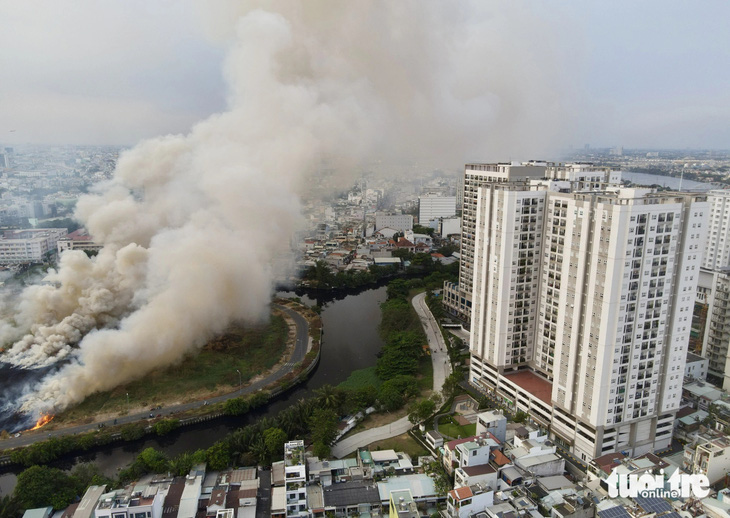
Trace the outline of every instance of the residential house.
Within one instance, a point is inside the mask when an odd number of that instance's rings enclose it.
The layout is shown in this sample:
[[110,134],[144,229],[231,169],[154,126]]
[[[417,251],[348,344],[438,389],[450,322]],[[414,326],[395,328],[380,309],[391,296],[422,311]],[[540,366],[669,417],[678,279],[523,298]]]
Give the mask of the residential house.
[[447,498],[447,502],[446,515],[450,518],[467,518],[494,504],[494,491],[478,484],[470,486],[464,486],[449,491]]

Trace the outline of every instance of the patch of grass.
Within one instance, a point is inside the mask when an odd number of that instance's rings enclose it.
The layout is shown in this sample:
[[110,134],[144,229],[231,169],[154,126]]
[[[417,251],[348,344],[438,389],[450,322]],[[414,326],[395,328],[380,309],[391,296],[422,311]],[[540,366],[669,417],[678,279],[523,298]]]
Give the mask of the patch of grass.
[[462,438],[472,436],[476,434],[476,423],[463,426],[458,425],[450,418],[442,418],[439,423],[438,430],[440,432],[451,437],[456,438],[460,437]]
[[433,389],[433,364],[431,355],[426,355],[421,358],[419,362],[418,381],[418,385],[421,391],[429,391]]
[[354,390],[371,386],[378,388],[382,384],[382,380],[376,375],[376,366],[366,368],[353,371],[346,380],[339,384],[337,387]]
[[397,453],[401,451],[406,453],[415,461],[417,457],[422,456],[429,455],[429,452],[425,449],[407,433],[398,436],[373,443],[368,446],[370,451],[394,449]]
[[199,395],[238,386],[239,380],[237,369],[241,371],[241,379],[244,384],[253,377],[272,368],[280,359],[285,350],[289,329],[286,320],[281,315],[273,315],[268,324],[251,328],[233,327],[225,334],[210,341],[199,354],[185,358],[180,364],[152,372],[141,379],[107,392],[91,395],[82,403],[58,416],[56,420],[60,422],[76,421],[90,415],[102,413],[127,413],[127,393],[129,397],[129,406],[131,410],[182,400],[191,395]]

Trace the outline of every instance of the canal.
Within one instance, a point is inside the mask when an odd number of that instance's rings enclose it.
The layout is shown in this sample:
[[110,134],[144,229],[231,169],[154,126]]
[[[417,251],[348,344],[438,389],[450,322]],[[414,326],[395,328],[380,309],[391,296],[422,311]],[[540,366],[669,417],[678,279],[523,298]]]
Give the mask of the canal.
[[[298,385],[260,409],[241,417],[228,417],[183,428],[161,438],[148,438],[130,443],[119,442],[109,445],[102,450],[68,459],[53,465],[65,469],[70,469],[78,462],[95,462],[107,476],[115,476],[116,472],[133,461],[139,452],[150,446],[161,451],[171,457],[183,452],[207,448],[219,439],[238,428],[264,416],[275,416],[278,412],[299,399],[311,396],[314,390],[326,384],[336,385],[347,379],[352,371],[376,365],[377,355],[383,344],[378,334],[378,327],[381,317],[379,305],[386,300],[386,287],[380,287],[355,294],[347,294],[340,292],[324,292],[314,297],[287,291],[278,292],[277,296],[289,298],[298,296],[305,304],[323,306],[321,315],[324,329],[320,361],[308,380]],[[0,496],[11,493],[16,483],[16,473],[9,471],[0,474]]]

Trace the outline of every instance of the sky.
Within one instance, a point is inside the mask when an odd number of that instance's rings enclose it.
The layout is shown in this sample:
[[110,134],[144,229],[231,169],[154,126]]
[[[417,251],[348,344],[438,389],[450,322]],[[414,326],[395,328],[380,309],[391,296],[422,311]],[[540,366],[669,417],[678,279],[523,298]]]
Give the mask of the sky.
[[[454,6],[454,13],[444,15],[444,32],[437,41],[457,40],[463,46],[468,33],[469,61],[449,53],[449,64],[438,61],[442,56],[430,51],[409,58],[433,63],[433,74],[450,73],[477,84],[498,79],[503,87],[519,91],[527,83],[544,84],[546,96],[530,96],[521,107],[526,110],[543,110],[543,103],[550,103],[548,119],[541,121],[541,131],[557,133],[555,146],[623,146],[627,148],[730,148],[730,33],[725,26],[730,16],[730,2],[714,0],[700,2],[654,1],[576,2],[488,2],[442,2],[442,6]],[[73,2],[0,0],[0,135],[0,144],[106,144],[131,145],[156,135],[187,133],[196,122],[228,109],[230,94],[224,65],[235,34],[236,2],[148,1],[134,0],[121,2],[80,0]],[[503,29],[497,36],[477,30],[483,18],[499,18]],[[494,117],[493,105],[483,113],[475,109],[473,117]],[[262,2],[264,10],[283,2]],[[407,24],[410,16],[404,16],[393,22]],[[458,96],[444,104],[444,110],[459,100]],[[529,32],[521,20],[530,17]],[[511,138],[519,138],[519,126]],[[548,120],[560,121],[554,128]],[[418,2],[407,7],[418,10]],[[416,19],[419,13],[405,13]]]

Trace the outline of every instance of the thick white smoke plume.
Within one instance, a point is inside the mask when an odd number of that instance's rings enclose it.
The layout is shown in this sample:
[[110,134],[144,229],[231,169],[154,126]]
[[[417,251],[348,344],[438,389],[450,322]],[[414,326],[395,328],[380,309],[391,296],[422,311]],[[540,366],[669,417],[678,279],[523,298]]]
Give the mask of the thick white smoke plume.
[[265,317],[275,275],[273,265],[290,256],[290,236],[301,224],[299,192],[325,156],[346,174],[359,174],[358,164],[373,158],[436,158],[454,168],[473,158],[505,158],[543,152],[554,142],[561,107],[556,93],[565,89],[553,53],[557,31],[549,35],[543,22],[511,3],[508,12],[481,12],[483,8],[460,3],[320,1],[266,3],[254,8],[213,4],[219,12],[206,14],[212,31],[232,44],[225,71],[230,86],[229,109],[195,126],[187,136],[167,136],[142,143],[120,157],[113,181],[78,202],[77,216],[104,249],[92,259],[79,252],[64,252],[57,272],[48,275],[47,283],[24,291],[16,316],[0,330],[10,347],[3,360],[22,366],[49,365],[65,357],[68,361],[24,399],[24,411],[56,411],[83,400],[87,395],[114,387],[181,360],[235,320],[254,321]]

